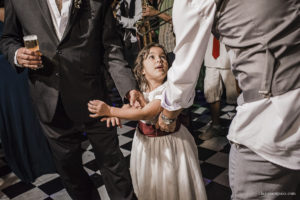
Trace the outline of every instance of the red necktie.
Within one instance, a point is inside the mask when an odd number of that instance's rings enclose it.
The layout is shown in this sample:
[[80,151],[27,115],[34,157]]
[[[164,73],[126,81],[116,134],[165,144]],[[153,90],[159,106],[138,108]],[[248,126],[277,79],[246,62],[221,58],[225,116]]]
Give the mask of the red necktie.
[[219,57],[220,53],[220,45],[219,41],[215,36],[213,39],[213,43],[212,56],[216,59]]

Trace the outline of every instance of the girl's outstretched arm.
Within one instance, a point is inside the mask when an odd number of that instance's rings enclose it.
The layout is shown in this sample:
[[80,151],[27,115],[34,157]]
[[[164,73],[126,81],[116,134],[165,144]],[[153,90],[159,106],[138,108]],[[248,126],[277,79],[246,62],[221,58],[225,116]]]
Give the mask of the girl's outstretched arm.
[[141,109],[137,109],[133,107],[130,107],[126,106],[121,108],[113,107],[112,107],[108,105],[104,102],[99,100],[93,100],[88,103],[88,110],[93,114],[90,114],[90,117],[95,118],[103,116],[112,117],[118,117],[123,119],[134,120],[148,120],[152,119],[159,114],[162,110],[160,103],[161,103],[160,100],[156,99],[147,104],[142,108]]

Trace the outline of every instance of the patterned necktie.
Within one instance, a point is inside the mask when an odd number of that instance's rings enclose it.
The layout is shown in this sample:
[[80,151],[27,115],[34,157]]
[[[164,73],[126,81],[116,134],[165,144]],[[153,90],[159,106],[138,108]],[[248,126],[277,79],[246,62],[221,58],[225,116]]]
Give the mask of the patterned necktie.
[[55,0],[57,7],[60,13],[61,13],[62,5],[62,0]]
[[212,56],[216,59],[219,57],[220,53],[220,44],[218,39],[214,37],[213,39],[213,43]]

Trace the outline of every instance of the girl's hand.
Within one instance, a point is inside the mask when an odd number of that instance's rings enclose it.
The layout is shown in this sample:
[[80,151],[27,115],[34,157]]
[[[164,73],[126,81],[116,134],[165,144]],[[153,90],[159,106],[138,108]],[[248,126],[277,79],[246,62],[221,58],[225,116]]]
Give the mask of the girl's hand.
[[99,121],[103,122],[106,121],[107,125],[107,127],[110,127],[110,123],[112,126],[116,126],[116,125],[120,127],[121,129],[122,127],[122,126],[120,118],[114,117],[106,117],[104,118],[103,118]]
[[91,100],[93,101],[89,101],[88,105],[88,109],[92,114],[89,115],[90,117],[95,118],[102,116],[108,116],[110,108],[111,107],[107,105],[107,104],[102,101],[98,100]]

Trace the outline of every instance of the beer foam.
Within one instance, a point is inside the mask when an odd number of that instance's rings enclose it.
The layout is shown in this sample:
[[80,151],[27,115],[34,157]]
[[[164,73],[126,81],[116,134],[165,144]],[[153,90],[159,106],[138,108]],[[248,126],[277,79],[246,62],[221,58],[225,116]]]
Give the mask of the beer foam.
[[25,41],[37,40],[37,35],[26,35],[28,36],[24,36],[23,39]]

